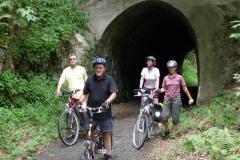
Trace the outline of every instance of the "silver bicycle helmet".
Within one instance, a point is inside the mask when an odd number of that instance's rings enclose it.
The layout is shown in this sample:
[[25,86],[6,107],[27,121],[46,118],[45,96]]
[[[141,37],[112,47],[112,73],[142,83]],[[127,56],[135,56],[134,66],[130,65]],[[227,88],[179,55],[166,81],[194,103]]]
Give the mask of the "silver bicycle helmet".
[[177,62],[175,60],[171,60],[167,62],[167,66],[168,68],[171,67],[177,67]]
[[156,60],[156,58],[152,56],[148,56],[146,59],[147,60],[152,60],[154,63]]

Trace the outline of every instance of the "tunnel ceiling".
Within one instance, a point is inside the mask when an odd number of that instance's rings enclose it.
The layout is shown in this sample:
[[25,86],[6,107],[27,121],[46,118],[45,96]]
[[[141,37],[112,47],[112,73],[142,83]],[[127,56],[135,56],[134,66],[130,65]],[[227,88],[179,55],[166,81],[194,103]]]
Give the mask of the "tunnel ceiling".
[[178,63],[180,72],[184,58],[189,51],[195,49],[194,34],[190,27],[188,22],[182,13],[165,3],[153,1],[155,2],[143,2],[133,6],[121,14],[108,26],[103,35],[99,46],[103,47],[108,54],[108,60],[111,61],[114,59],[116,65],[112,66],[109,66],[109,72],[114,75],[118,82],[122,84],[126,90],[130,90],[134,88],[138,88],[140,78],[140,74],[143,67],[146,67],[145,58],[150,55],[156,56],[157,62],[157,66],[160,70],[161,74],[161,83],[163,78],[167,73],[166,62],[174,58]]

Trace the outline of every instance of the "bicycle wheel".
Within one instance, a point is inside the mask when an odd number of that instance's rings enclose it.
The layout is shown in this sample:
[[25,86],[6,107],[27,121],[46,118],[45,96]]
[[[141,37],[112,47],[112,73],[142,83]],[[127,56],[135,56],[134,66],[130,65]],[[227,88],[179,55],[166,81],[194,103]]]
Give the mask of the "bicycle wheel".
[[143,116],[139,116],[136,121],[134,125],[133,134],[133,147],[137,149],[141,148],[143,145],[146,139],[148,130],[147,128],[148,124],[148,119],[147,115],[143,114],[141,115]]
[[155,137],[152,137],[152,135],[154,128],[154,121],[152,115],[153,114],[149,114],[148,119],[149,119],[148,132],[148,138],[152,139],[153,138]]
[[[113,134],[114,133],[110,132],[111,146],[111,154],[114,149],[113,142]],[[107,159],[107,154],[104,154],[105,159]],[[105,148],[104,145],[104,139],[102,143],[103,147],[104,148]]]
[[59,136],[63,143],[68,146],[75,144],[78,138],[79,130],[79,126],[78,121],[76,117],[73,113],[71,115],[68,111],[64,111],[60,116],[58,123],[58,128]]
[[[93,155],[92,148],[90,150],[88,145],[87,147],[84,143],[82,150],[81,156],[80,160],[92,160],[93,159]],[[92,146],[89,144],[87,144],[91,146],[90,147]]]

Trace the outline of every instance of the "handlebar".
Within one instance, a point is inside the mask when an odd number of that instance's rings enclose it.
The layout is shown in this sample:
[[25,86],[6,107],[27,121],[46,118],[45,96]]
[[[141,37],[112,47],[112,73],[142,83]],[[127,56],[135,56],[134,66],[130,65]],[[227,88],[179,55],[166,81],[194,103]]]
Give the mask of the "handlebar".
[[83,107],[79,110],[82,112],[86,112],[87,110],[92,111],[98,111],[93,113],[100,113],[104,111],[100,109],[102,109],[102,107],[93,107],[95,108],[87,106],[88,107],[84,108]]
[[[149,89],[134,89],[133,91],[134,93],[138,92],[136,93],[140,92],[142,94],[140,95],[134,95],[134,97],[139,96],[143,96],[141,97],[152,95],[154,95],[154,93],[150,91],[153,91]],[[149,92],[151,93],[148,93]]]
[[67,92],[60,92],[60,95],[58,96],[69,95],[75,94],[81,90],[82,89],[78,89],[76,90],[75,90]]

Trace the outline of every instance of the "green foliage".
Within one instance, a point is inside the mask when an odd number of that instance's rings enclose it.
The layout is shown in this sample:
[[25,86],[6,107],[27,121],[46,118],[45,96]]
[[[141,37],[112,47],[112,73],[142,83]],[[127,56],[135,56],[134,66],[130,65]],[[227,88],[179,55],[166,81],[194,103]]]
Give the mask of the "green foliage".
[[[240,83],[240,74],[233,74],[233,79],[236,80],[237,83]],[[236,91],[237,89],[236,94],[239,98],[240,96],[240,87],[238,87],[237,86]]]
[[197,85],[198,83],[197,66],[195,54],[194,52],[189,52],[185,58],[183,65],[183,72],[182,74],[186,83],[186,84],[191,85]]
[[[64,105],[67,101],[66,97],[58,98],[55,94],[58,78],[54,77],[48,77],[44,74],[40,74],[36,76],[31,72],[26,73],[26,77],[24,80],[21,76],[14,75],[10,72],[3,72],[0,78],[0,92],[4,92],[8,94],[0,94],[1,99],[0,101],[0,105],[5,107],[0,107],[0,147],[2,151],[4,159],[15,159],[20,157],[23,158],[33,154],[40,146],[45,145],[50,140],[58,138],[57,125],[58,118],[60,114],[64,109],[65,105]],[[3,96],[6,95],[13,98],[11,102],[7,97]],[[63,86],[63,90],[66,90],[66,86]]]
[[210,154],[212,159],[224,159],[228,160],[231,155],[232,159],[234,154],[235,157],[239,157],[240,155],[235,153],[239,147],[240,143],[239,135],[235,133],[230,133],[233,132],[226,128],[222,129],[221,129],[214,127],[215,128],[211,128],[203,133],[202,135],[190,135],[187,137],[187,141],[185,144],[186,149],[193,152],[198,151],[204,152],[208,154]]
[[[236,21],[234,21],[230,23],[234,24],[231,28],[236,30],[237,28],[238,30],[238,32],[240,32],[240,20]],[[240,37],[240,33],[232,33],[230,36],[230,38],[232,38],[239,39]]]
[[50,98],[52,101],[56,101],[57,97],[53,96],[55,91],[56,91],[56,87],[52,86],[56,86],[58,78],[56,77],[48,77],[44,74],[40,74],[35,76],[32,72],[27,72],[25,76],[28,78],[24,79],[18,75],[14,75],[10,72],[8,72],[4,71],[0,76],[0,92],[5,93],[0,95],[0,106],[7,107],[22,107],[28,104],[29,103],[34,103],[48,101],[50,102]]
[[88,21],[87,13],[80,10],[79,7],[85,0],[74,1],[70,0],[54,0],[56,1],[38,0],[33,1],[25,0],[0,0],[0,14],[5,16],[0,19],[0,35],[5,36],[5,41],[0,45],[5,46],[7,45],[6,56],[11,59],[11,66],[15,66],[13,69],[21,70],[25,72],[30,70],[39,72],[47,67],[50,62],[50,57],[55,57],[55,60],[68,52],[71,48],[72,40],[71,36],[75,33],[85,29],[83,25]]

